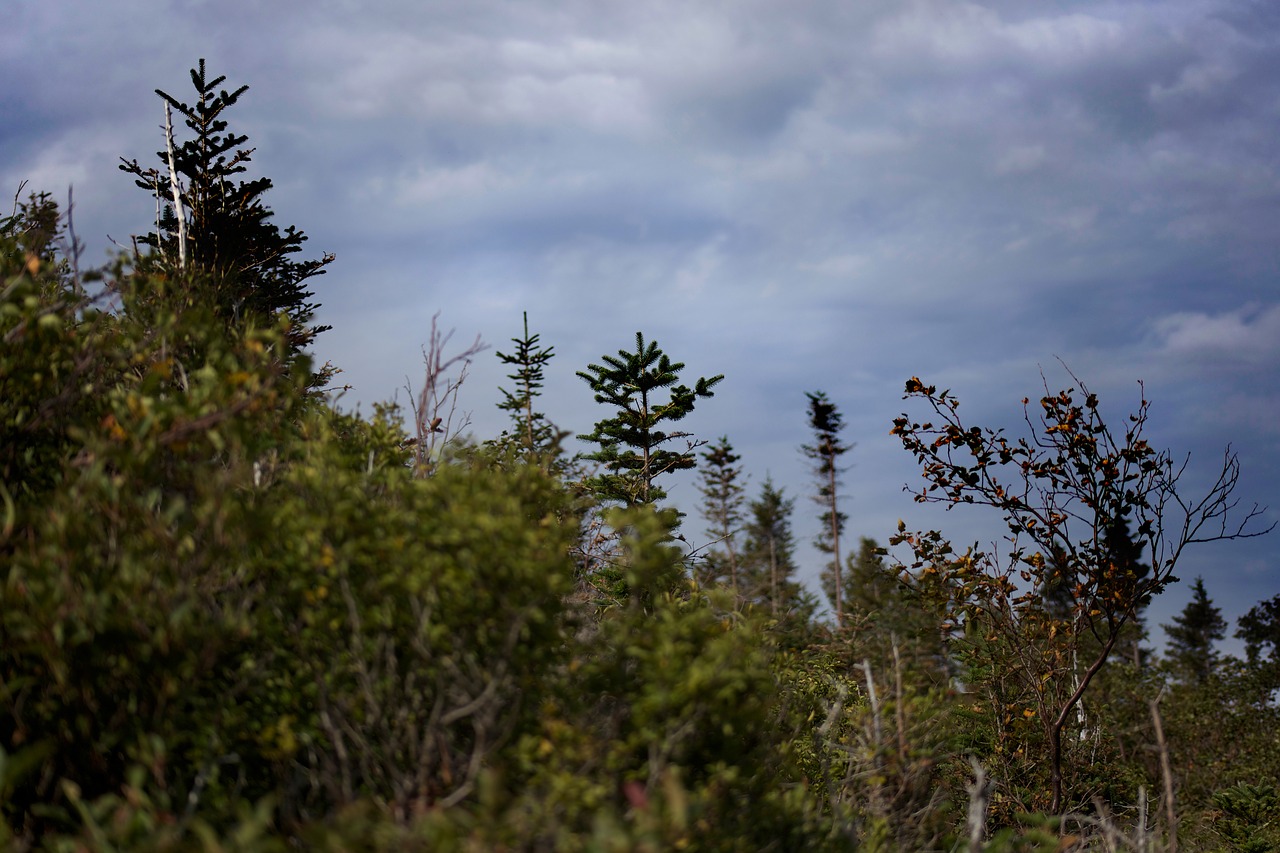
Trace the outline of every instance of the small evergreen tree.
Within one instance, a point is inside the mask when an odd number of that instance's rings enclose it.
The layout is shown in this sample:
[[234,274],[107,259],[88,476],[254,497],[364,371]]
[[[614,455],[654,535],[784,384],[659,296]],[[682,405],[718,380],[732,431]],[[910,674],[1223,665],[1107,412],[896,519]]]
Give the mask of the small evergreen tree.
[[791,520],[794,509],[794,499],[786,497],[783,489],[775,486],[771,478],[766,478],[757,497],[749,503],[744,531],[744,543],[741,560],[744,595],[767,608],[773,618],[782,620],[794,611],[805,611],[802,588],[793,578],[798,569],[795,559],[795,544]]
[[[929,606],[899,567],[886,561],[886,551],[872,538],[860,537],[856,551],[850,553],[846,561],[843,598],[846,626],[859,656],[868,659],[882,667],[893,667],[896,655],[913,666],[916,671],[929,673],[930,684],[942,680],[947,670],[945,643],[946,629],[940,627],[947,617],[945,613]],[[833,597],[833,590],[826,588],[827,597]]]
[[[677,383],[685,364],[674,362],[653,342],[646,343],[642,333],[636,332],[636,351],[619,350],[617,356],[603,355],[603,364],[592,364],[577,373],[595,392],[595,401],[616,408],[614,416],[597,422],[593,431],[580,439],[598,444],[600,449],[586,458],[601,463],[607,471],[588,480],[586,485],[599,499],[629,506],[655,503],[665,497],[665,492],[653,482],[664,473],[696,467],[696,442],[689,442],[686,451],[666,450],[667,443],[690,436],[686,432],[665,432],[666,424],[681,420],[693,411],[697,399],[715,396],[711,389],[723,379],[723,375],[698,379],[693,388]],[[664,403],[659,397],[664,390],[668,396]]]
[[1217,660],[1213,645],[1225,637],[1226,623],[1220,612],[1208,596],[1201,577],[1197,577],[1192,587],[1193,597],[1179,615],[1175,616],[1171,624],[1162,625],[1169,639],[1168,657],[1186,680],[1199,684],[1204,683],[1212,673]]
[[[302,261],[292,260],[308,237],[291,225],[283,231],[271,221],[273,214],[263,197],[272,187],[271,179],[240,180],[255,149],[242,147],[248,136],[231,132],[223,115],[249,88],[246,84],[232,91],[219,88],[227,77],[208,78],[204,59],[190,72],[197,99],[192,106],[157,88],[156,93],[182,116],[195,137],[175,146],[168,127],[169,150],[157,152],[164,168],[144,168],[135,160],[123,160],[118,168],[135,177],[135,183],[157,199],[157,230],[137,239],[158,252],[157,261],[174,268],[180,258],[202,273],[214,290],[213,301],[222,319],[239,324],[251,321],[272,324],[277,313],[285,312],[291,323],[289,342],[293,350],[301,349],[327,327],[307,327],[317,307],[304,282],[324,272],[333,255]],[[175,208],[175,179],[179,203]]]
[[534,410],[535,401],[541,394],[545,378],[544,369],[554,356],[553,347],[540,346],[540,336],[529,332],[527,312],[523,314],[524,332],[523,337],[511,339],[516,349],[510,354],[496,353],[502,364],[514,366],[514,371],[507,376],[515,383],[515,391],[499,388],[504,400],[497,407],[509,413],[513,425],[494,444],[500,447],[514,446],[525,459],[541,459],[552,469],[558,469],[556,462],[561,455],[561,443],[568,433],[559,429],[542,413]]
[[813,432],[815,442],[801,446],[802,452],[811,463],[817,489],[813,499],[822,509],[819,518],[823,526],[814,542],[820,551],[831,555],[831,560],[824,571],[823,584],[834,591],[833,601],[837,628],[843,625],[843,609],[840,539],[848,516],[839,509],[838,494],[842,469],[838,459],[852,447],[842,442],[839,435],[845,426],[842,415],[824,392],[807,393],[809,425]]
[[[1280,594],[1270,599],[1260,602],[1238,619],[1238,629],[1234,636],[1244,641],[1248,660],[1252,664],[1280,662]],[[1264,652],[1270,656],[1264,658]]]
[[706,579],[715,582],[726,577],[736,598],[741,594],[739,579],[739,557],[736,539],[743,520],[744,487],[741,466],[734,465],[741,459],[734,451],[727,437],[723,436],[703,454],[704,466],[700,473],[699,490],[705,499],[700,512],[708,523],[707,533],[715,540],[718,547],[712,549],[706,554],[704,575]]
[[[899,583],[893,571],[886,563],[883,550],[872,537],[860,537],[857,551],[849,555],[844,577],[845,587],[842,596],[845,612],[851,620],[880,622],[876,615],[884,612],[889,602],[895,595]],[[834,601],[835,592],[826,582],[831,579],[824,577],[824,592]]]

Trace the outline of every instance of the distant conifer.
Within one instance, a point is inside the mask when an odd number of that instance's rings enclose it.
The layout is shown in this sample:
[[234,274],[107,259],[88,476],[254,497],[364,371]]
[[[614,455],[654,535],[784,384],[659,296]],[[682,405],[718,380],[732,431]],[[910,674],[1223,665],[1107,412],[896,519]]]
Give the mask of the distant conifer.
[[1187,680],[1196,683],[1204,683],[1212,672],[1217,660],[1214,644],[1224,638],[1227,625],[1219,610],[1207,595],[1202,578],[1197,577],[1192,587],[1193,597],[1180,614],[1174,617],[1171,624],[1162,625],[1169,639],[1168,657]]
[[833,602],[837,627],[843,624],[843,591],[840,540],[848,516],[839,509],[838,492],[841,484],[840,475],[845,469],[839,465],[839,460],[852,446],[841,442],[840,435],[845,425],[841,414],[824,392],[807,393],[809,424],[814,436],[813,444],[802,445],[802,453],[811,462],[817,488],[814,500],[822,509],[819,515],[822,526],[814,542],[820,551],[833,555],[824,572],[823,585],[834,591]]

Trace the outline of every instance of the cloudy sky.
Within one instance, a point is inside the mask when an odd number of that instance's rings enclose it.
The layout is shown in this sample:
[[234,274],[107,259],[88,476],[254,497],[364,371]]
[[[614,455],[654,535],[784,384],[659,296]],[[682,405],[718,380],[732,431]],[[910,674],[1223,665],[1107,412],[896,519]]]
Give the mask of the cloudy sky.
[[[840,0],[667,2],[663,0],[319,0],[300,7],[257,0],[9,0],[0,44],[0,188],[74,191],[77,227],[90,262],[148,228],[153,202],[114,166],[121,156],[146,160],[161,146],[159,88],[189,100],[188,69],[205,56],[211,72],[252,87],[229,118],[256,148],[253,174],[271,176],[277,221],[306,230],[314,254],[332,250],[338,260],[315,285],[328,331],[315,351],[344,369],[347,407],[404,395],[417,376],[431,318],[504,349],[528,310],[532,328],[555,347],[544,410],[565,428],[586,433],[600,414],[576,371],[646,334],[696,375],[726,374],[716,394],[685,423],[701,437],[730,436],[757,488],[767,473],[797,496],[806,492],[804,391],[825,389],[849,421],[848,532],[885,540],[901,516],[913,527],[940,525],[960,542],[1000,534],[981,513],[926,514],[901,493],[919,474],[888,433],[909,375],[953,390],[974,422],[1018,427],[1022,398],[1070,383],[1059,359],[1102,396],[1104,411],[1119,421],[1138,404],[1140,379],[1152,404],[1152,444],[1192,455],[1185,482],[1191,492],[1216,474],[1228,442],[1241,456],[1240,499],[1280,507],[1280,6],[1269,0],[998,2]],[[1199,575],[1230,618],[1280,591],[1280,535],[1189,551],[1179,575]],[[501,429],[495,406],[503,372],[490,350],[474,366],[463,399],[482,438]],[[1155,605],[1153,623],[1167,621],[1189,597],[1182,584]],[[804,497],[797,503],[797,533],[807,540],[818,528]],[[687,480],[672,493],[691,512],[696,494]],[[801,556],[811,577],[820,561],[808,547]]]

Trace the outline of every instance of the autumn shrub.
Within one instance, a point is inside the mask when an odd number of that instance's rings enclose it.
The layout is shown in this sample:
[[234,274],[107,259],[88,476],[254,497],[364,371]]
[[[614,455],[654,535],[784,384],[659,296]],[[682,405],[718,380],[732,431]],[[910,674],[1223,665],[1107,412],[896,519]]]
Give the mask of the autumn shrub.
[[71,819],[63,783],[73,784],[85,800],[120,790],[130,766],[147,766],[161,788],[182,774],[190,786],[200,771],[167,760],[204,740],[214,710],[235,701],[210,679],[250,632],[250,594],[241,575],[243,503],[237,495],[252,486],[252,460],[270,443],[277,442],[301,400],[272,353],[279,336],[273,329],[232,336],[207,321],[198,305],[181,305],[143,325],[127,312],[135,295],[164,289],[166,282],[134,277],[120,282],[121,312],[99,311],[58,278],[58,271],[29,261],[17,275],[6,269],[0,374],[18,390],[0,399],[0,421],[8,439],[3,484],[10,512],[3,542],[4,573],[0,601],[5,617],[0,633],[0,747],[12,754],[35,748],[45,757],[7,796],[6,814],[22,832]]
[[415,478],[407,463],[403,432],[390,409],[365,420],[318,403],[285,345],[286,328],[230,328],[216,321],[199,295],[200,281],[117,270],[114,312],[98,310],[69,286],[60,267],[33,257],[7,235],[0,350],[0,428],[4,429],[0,668],[0,743],[10,767],[3,784],[3,812],[12,837],[29,840],[61,829],[75,834],[112,797],[147,803],[159,823],[234,827],[248,804],[273,802],[281,829],[366,797],[395,818],[469,796],[483,764],[533,723],[544,672],[564,659],[561,604],[569,587],[568,534],[555,518],[565,489],[534,466],[503,469],[481,459],[442,467],[432,479]]

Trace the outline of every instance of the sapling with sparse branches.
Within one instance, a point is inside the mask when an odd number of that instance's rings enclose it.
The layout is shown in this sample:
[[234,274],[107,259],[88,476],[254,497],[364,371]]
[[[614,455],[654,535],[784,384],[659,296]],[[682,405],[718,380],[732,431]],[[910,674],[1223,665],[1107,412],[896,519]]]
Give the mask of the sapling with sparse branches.
[[[918,502],[986,506],[1001,514],[1009,533],[1005,558],[975,550],[956,557],[938,533],[908,534],[903,524],[893,542],[909,544],[918,554],[912,569],[943,581],[931,585],[947,598],[975,653],[987,655],[987,669],[1022,685],[1017,700],[1030,703],[1024,715],[1042,725],[1050,779],[1047,809],[1056,814],[1064,807],[1063,736],[1091,682],[1107,662],[1123,633],[1145,603],[1176,580],[1174,568],[1189,545],[1261,535],[1275,526],[1257,529],[1262,510],[1255,505],[1234,521],[1240,465],[1229,446],[1215,481],[1199,498],[1188,498],[1178,486],[1189,461],[1152,448],[1143,435],[1151,406],[1145,398],[1118,431],[1101,414],[1098,397],[1072,374],[1076,387],[1050,393],[1047,383],[1035,415],[1028,399],[1023,400],[1027,435],[1013,439],[1002,430],[966,425],[953,394],[913,378],[907,381],[905,398],[921,402],[929,411],[928,418],[897,417],[892,431],[920,464],[925,485],[908,489]],[[1115,531],[1130,522],[1147,562],[1116,558]],[[1045,606],[1042,594],[1050,577],[1065,585],[1068,612],[1060,614]]]

